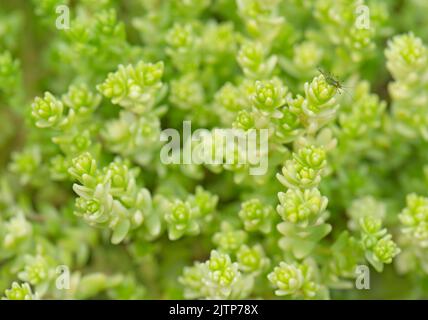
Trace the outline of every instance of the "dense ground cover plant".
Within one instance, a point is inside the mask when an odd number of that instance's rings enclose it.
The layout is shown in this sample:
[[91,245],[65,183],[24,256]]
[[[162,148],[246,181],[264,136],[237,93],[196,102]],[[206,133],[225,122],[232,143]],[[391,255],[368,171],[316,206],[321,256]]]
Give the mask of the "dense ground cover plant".
[[[428,25],[423,14],[428,8],[426,1],[324,0],[55,0],[0,1],[0,291],[5,299],[158,299],[211,298],[232,299],[253,298],[276,299],[428,298]],[[192,129],[205,129],[211,140],[183,141],[181,148],[194,150],[220,138],[216,129],[267,130],[269,139],[263,150],[269,162],[263,175],[252,175],[253,163],[240,163],[241,152],[222,145],[234,161],[221,163],[165,163],[160,156],[164,144],[163,129],[182,130],[184,121],[191,121]],[[369,278],[361,289],[361,270],[368,270]]]

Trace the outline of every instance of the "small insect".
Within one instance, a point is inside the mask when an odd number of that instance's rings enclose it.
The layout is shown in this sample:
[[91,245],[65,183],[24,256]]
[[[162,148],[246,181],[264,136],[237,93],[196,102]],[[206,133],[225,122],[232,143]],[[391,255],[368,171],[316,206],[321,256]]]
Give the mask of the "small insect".
[[[351,94],[348,91],[344,90],[351,87],[346,87],[342,85],[342,84],[338,78],[332,74],[326,71],[325,71],[319,67],[316,69],[320,72],[319,73],[323,75],[327,83],[332,86],[336,88],[336,91],[340,94],[343,92],[341,91],[345,92],[352,100],[352,98]],[[288,104],[284,104],[280,106],[275,109],[280,109],[286,106]]]
[[329,85],[334,86],[339,94],[341,94],[342,91],[349,94],[345,89],[346,87],[342,85],[342,84],[339,79],[332,74],[326,71],[325,71],[318,67],[318,71],[323,75],[326,81]]
[[325,71],[318,67],[317,69],[319,72],[319,73],[323,75],[327,83],[332,86],[336,87],[336,88],[340,93],[340,91],[343,87],[339,79],[337,78],[332,74],[326,71]]

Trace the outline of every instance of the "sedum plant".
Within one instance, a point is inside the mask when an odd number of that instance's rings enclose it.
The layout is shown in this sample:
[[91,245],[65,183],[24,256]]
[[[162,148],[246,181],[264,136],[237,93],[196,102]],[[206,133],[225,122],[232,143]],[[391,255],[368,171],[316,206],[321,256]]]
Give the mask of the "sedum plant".
[[[135,0],[69,1],[45,0],[3,0],[0,7],[0,246],[0,298],[11,300],[58,299],[428,299],[428,142],[428,36],[424,1],[324,0],[237,0],[139,1]],[[60,16],[58,5],[70,15]]]

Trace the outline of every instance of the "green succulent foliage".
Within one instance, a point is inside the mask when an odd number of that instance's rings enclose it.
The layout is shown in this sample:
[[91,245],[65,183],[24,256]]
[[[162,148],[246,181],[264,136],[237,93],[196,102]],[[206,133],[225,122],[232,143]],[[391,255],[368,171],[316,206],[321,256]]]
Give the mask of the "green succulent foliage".
[[237,56],[237,60],[245,75],[252,79],[263,79],[269,77],[274,69],[277,62],[277,59],[275,55],[268,56],[265,48],[262,43],[255,41],[248,41],[241,46]]
[[271,231],[272,223],[273,208],[269,206],[264,205],[259,199],[251,199],[241,204],[241,209],[238,213],[244,224],[245,231],[260,231],[264,233],[268,233]]
[[10,218],[2,223],[2,232],[3,236],[2,246],[7,250],[12,250],[20,246],[24,243],[30,239],[33,232],[33,228],[31,224],[30,224],[22,213],[23,212],[19,212],[16,216]]
[[387,67],[394,79],[390,84],[388,89],[393,99],[392,111],[397,120],[396,126],[396,130],[409,137],[421,136],[425,139],[427,139],[426,125],[427,121],[423,108],[424,102],[428,99],[426,91],[428,83],[424,77],[428,69],[428,51],[422,40],[414,36],[413,33],[394,36],[389,42],[385,54],[387,61]]
[[8,51],[2,52],[0,46],[0,97],[2,97],[7,101],[13,102],[13,99],[16,99],[18,94],[20,93],[19,89],[21,85],[21,69],[20,62],[16,59],[13,58],[12,54]]
[[[427,164],[428,116],[428,26],[424,15],[428,8],[424,1],[324,0],[303,1],[295,0],[173,0],[169,1],[99,0],[62,1],[56,0],[2,0],[0,10],[0,227],[0,299],[286,299],[428,299],[428,168]],[[356,290],[361,266],[370,271],[370,290]],[[169,143],[172,163],[163,161],[165,143]],[[183,121],[191,121],[195,136],[188,137]],[[237,134],[237,140],[225,140],[225,132]],[[195,156],[186,160],[188,150]]]
[[196,214],[195,210],[191,207],[189,203],[177,200],[171,204],[170,211],[164,216],[168,225],[168,235],[170,240],[176,240],[185,235],[197,235],[200,231],[199,225],[194,218]]
[[160,147],[160,138],[161,130],[159,117],[154,113],[149,113],[139,116],[131,112],[122,111],[117,119],[111,120],[107,122],[101,132],[102,137],[106,146],[110,151],[123,157],[127,157],[142,165],[146,165],[153,161],[155,153],[159,151]]
[[283,85],[279,79],[275,79],[267,81],[256,81],[255,86],[255,91],[251,97],[251,100],[255,108],[266,112],[271,112],[285,104],[287,96],[287,88]]
[[115,73],[110,73],[105,81],[96,87],[106,98],[111,99],[113,104],[117,104],[129,111],[139,114],[141,114],[152,109],[155,103],[160,90],[162,86],[161,78],[163,73],[164,67],[163,62],[159,62],[155,64],[139,61],[135,67],[131,65],[124,66],[120,65],[118,69]]
[[252,247],[248,247],[247,245],[242,245],[237,254],[237,261],[239,265],[240,270],[246,273],[253,273],[257,275],[262,272],[266,270],[266,269],[270,264],[270,260],[266,257],[262,246],[256,245]]
[[69,174],[80,182],[73,185],[73,190],[77,193],[78,197],[75,204],[76,208],[75,214],[85,220],[89,225],[99,227],[108,228],[112,230],[111,242],[116,244],[122,241],[132,229],[139,228],[144,221],[145,216],[150,216],[152,209],[152,201],[150,193],[147,189],[138,187],[136,181],[138,170],[129,168],[128,164],[119,159],[109,164],[109,166],[99,170],[95,160],[90,153],[84,153],[78,157],[73,159]]
[[58,127],[61,123],[63,119],[63,113],[64,107],[62,102],[54,97],[50,92],[46,92],[43,98],[36,97],[36,98],[32,105],[32,115],[36,121],[36,125],[41,128]]
[[319,217],[320,213],[324,212],[327,206],[328,200],[326,197],[321,195],[318,189],[314,188],[315,189],[305,189],[304,191],[299,189],[288,189],[286,193],[281,192],[278,195],[280,203],[278,206],[277,210],[283,220],[296,224],[306,225],[310,224]]
[[24,283],[20,284],[16,282],[13,282],[11,288],[6,290],[5,293],[5,300],[34,300],[38,298],[33,294],[30,286],[28,283]]
[[174,105],[178,108],[186,110],[194,110],[203,105],[205,98],[204,94],[204,90],[202,86],[195,78],[195,74],[187,74],[182,77],[171,82],[170,95],[169,99],[173,105]]
[[233,262],[228,254],[212,250],[208,261],[202,263],[196,262],[193,267],[187,267],[184,269],[183,276],[178,279],[187,288],[185,294],[186,298],[197,298],[220,299],[232,298],[240,299],[244,298],[250,291],[253,283],[250,278],[245,278],[239,270],[237,262]]
[[408,195],[406,201],[408,206],[400,213],[399,217],[400,221],[403,226],[403,233],[411,235],[411,238],[415,240],[416,243],[422,247],[426,247],[428,244],[426,241],[428,240],[427,226],[428,218],[428,199],[425,197],[419,196],[415,194]]
[[67,93],[62,96],[63,104],[69,108],[80,118],[80,117],[84,118],[85,116],[89,117],[95,110],[99,105],[101,101],[101,96],[92,92],[91,91],[86,84],[79,84],[77,85],[71,85],[69,88]]
[[247,234],[242,230],[238,230],[228,223],[224,222],[221,226],[221,230],[219,232],[215,233],[213,237],[213,241],[221,251],[228,252],[234,252],[238,250],[245,242],[247,238]]
[[201,186],[197,186],[194,194],[190,194],[185,201],[176,199],[176,200],[169,202],[167,210],[165,214],[165,220],[167,224],[168,232],[168,236],[170,240],[176,240],[186,235],[191,236],[197,235],[201,232],[201,228],[205,227],[212,219],[212,215],[215,211],[219,196],[213,195],[209,192],[204,190]]
[[175,23],[168,31],[165,38],[167,46],[166,52],[171,58],[172,62],[176,68],[183,72],[193,70],[197,68],[200,62],[200,54],[198,54],[201,44],[201,40],[195,33],[194,26],[189,23],[187,24]]
[[381,221],[375,218],[369,216],[361,219],[360,224],[362,230],[361,239],[364,248],[366,252],[366,258],[375,269],[380,272],[383,270],[383,264],[387,264],[391,263],[393,258],[401,251],[394,242],[391,235],[387,233],[386,229],[381,229]]
[[318,148],[314,146],[311,146],[300,149],[298,153],[294,153],[292,159],[286,161],[284,166],[282,169],[282,174],[277,174],[278,180],[285,186],[289,188],[299,188],[304,189],[316,187],[320,183],[322,176],[322,169],[326,166],[325,152],[322,148]]
[[365,197],[354,200],[349,211],[350,218],[351,218],[348,224],[349,228],[360,232],[360,243],[362,248],[365,252],[365,256],[368,262],[380,273],[383,269],[385,264],[390,264],[395,256],[401,252],[397,245],[392,239],[392,235],[388,233],[387,229],[383,227],[382,223],[386,214],[386,209],[384,204],[372,197]]
[[278,267],[277,265],[268,276],[269,281],[278,289],[274,292],[279,296],[290,296],[298,299],[298,297],[308,299],[315,298],[319,289],[317,283],[312,280],[314,272],[308,264],[288,264],[284,262],[281,262]]

